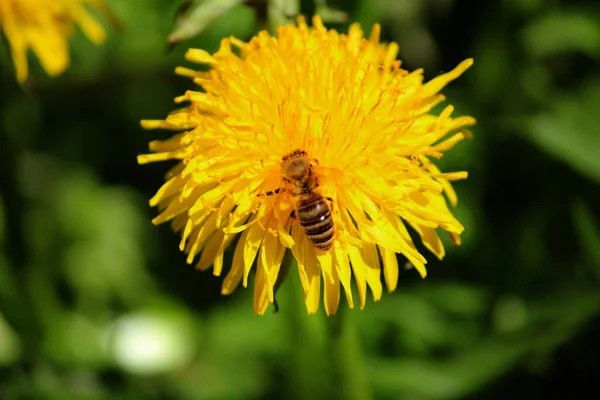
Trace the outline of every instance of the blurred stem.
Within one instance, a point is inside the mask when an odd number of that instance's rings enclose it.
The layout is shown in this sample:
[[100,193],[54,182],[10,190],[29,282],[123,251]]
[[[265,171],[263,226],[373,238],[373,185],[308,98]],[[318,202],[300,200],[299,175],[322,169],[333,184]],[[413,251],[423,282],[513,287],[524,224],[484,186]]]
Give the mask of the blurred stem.
[[323,347],[324,331],[321,319],[307,315],[306,309],[303,299],[303,291],[299,276],[296,271],[297,267],[296,259],[292,255],[289,249],[282,266],[291,270],[282,288],[282,298],[280,314],[286,318],[288,327],[288,333],[291,339],[291,347],[288,373],[290,394],[288,398],[303,400],[324,398],[323,394],[330,383],[327,378],[327,365],[323,360]]
[[366,371],[362,357],[359,340],[356,328],[347,311],[344,307],[340,307],[337,314],[329,317],[329,330],[333,378],[333,389],[336,393],[335,398],[346,400],[367,400],[372,398],[366,375]]
[[[38,354],[42,341],[42,325],[37,317],[31,294],[28,288],[27,275],[33,270],[29,264],[36,265],[25,240],[27,236],[24,230],[24,217],[27,211],[31,214],[32,207],[23,194],[22,188],[17,178],[21,176],[19,169],[19,161],[28,145],[24,138],[15,136],[5,135],[2,131],[3,136],[0,140],[0,199],[5,210],[4,217],[4,227],[6,234],[0,247],[0,254],[4,253],[8,260],[5,265],[0,266],[0,271],[3,280],[0,292],[0,309],[9,325],[20,333],[22,343],[32,343],[36,345],[23,347],[28,356],[34,357]],[[8,110],[7,104],[11,101],[10,96],[0,96],[0,110]],[[9,89],[14,83],[7,83],[4,76],[0,73],[0,87]]]

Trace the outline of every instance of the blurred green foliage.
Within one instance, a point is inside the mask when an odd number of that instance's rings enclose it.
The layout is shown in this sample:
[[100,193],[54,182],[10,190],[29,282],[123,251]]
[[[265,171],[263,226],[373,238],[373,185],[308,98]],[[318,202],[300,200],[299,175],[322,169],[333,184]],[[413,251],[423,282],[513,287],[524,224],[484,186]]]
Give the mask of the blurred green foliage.
[[[122,31],[112,31],[106,46],[94,47],[78,32],[72,40],[72,66],[61,78],[50,79],[32,62],[33,81],[24,88],[16,84],[5,39],[1,48],[0,127],[0,399],[186,399],[335,398],[338,391],[332,370],[336,358],[361,367],[374,399],[422,399],[582,398],[600,378],[600,134],[600,9],[597,1],[519,0],[476,2],[453,0],[302,1],[299,11],[310,16],[316,10],[329,16],[330,26],[344,30],[350,21],[360,21],[367,30],[375,21],[382,24],[385,39],[399,42],[405,68],[424,68],[429,78],[472,56],[476,65],[445,92],[458,111],[479,118],[471,140],[459,145],[440,162],[446,171],[469,169],[469,180],[455,184],[460,201],[456,214],[466,227],[461,248],[451,248],[443,262],[430,262],[428,279],[422,282],[412,270],[402,271],[398,290],[363,310],[344,310],[357,331],[342,340],[357,341],[363,354],[341,354],[331,341],[324,315],[306,316],[297,277],[291,272],[279,292],[280,313],[257,317],[252,314],[251,290],[238,289],[232,297],[219,296],[220,278],[193,270],[177,250],[178,239],[167,226],[155,227],[149,223],[154,214],[146,201],[160,185],[167,165],[136,166],[135,158],[156,135],[140,130],[139,119],[160,118],[173,108],[172,99],[189,87],[189,81],[172,74],[189,46],[215,51],[221,38],[232,34],[246,40],[269,21],[284,21],[297,12],[297,2],[273,1],[264,14],[260,1],[231,1],[209,9],[210,0],[192,2],[187,10],[179,8],[184,0],[108,1],[123,25]],[[170,52],[166,52],[169,35],[177,37]]]

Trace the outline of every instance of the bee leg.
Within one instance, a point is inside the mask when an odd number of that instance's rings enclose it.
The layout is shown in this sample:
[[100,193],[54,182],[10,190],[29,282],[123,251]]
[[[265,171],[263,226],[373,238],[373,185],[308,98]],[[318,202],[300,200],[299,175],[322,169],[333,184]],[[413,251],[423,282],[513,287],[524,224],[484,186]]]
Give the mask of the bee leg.
[[325,197],[325,199],[329,201],[330,204],[329,204],[331,212],[333,212],[334,208],[334,202],[333,198],[329,197]]
[[290,217],[295,220],[297,220],[296,213],[296,211],[294,210],[290,213]]
[[257,197],[266,197],[271,196],[277,194],[281,192],[285,192],[286,191],[285,188],[276,188],[276,189],[262,193],[257,194]]

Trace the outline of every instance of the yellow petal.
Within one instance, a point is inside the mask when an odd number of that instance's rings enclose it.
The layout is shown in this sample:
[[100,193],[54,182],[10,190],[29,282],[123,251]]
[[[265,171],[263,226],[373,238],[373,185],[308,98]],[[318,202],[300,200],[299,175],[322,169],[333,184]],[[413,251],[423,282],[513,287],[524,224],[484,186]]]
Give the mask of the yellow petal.
[[379,259],[375,245],[371,243],[364,243],[362,251],[364,255],[364,258],[367,269],[367,282],[372,292],[374,301],[377,301],[381,299],[382,292],[381,275],[381,271]]
[[213,275],[220,276],[223,266],[223,261],[224,253],[234,239],[235,235],[225,234],[222,230],[218,230],[208,241],[205,246],[200,259],[196,267],[198,270],[206,270],[213,264]]
[[295,242],[293,238],[290,234],[291,224],[291,218],[288,218],[288,219],[283,227],[280,223],[277,228],[278,230],[278,236],[281,242],[286,248],[290,248],[290,249],[294,246]]
[[432,163],[431,163],[427,157],[422,156],[418,158],[427,169],[429,171],[436,176],[436,180],[442,185],[444,192],[449,201],[453,206],[457,206],[457,195],[449,181],[440,176],[441,174],[440,170]]
[[249,230],[245,230],[242,234],[236,246],[232,262],[231,268],[229,272],[225,278],[222,285],[221,292],[222,294],[227,295],[231,294],[239,284],[242,279],[244,272],[244,249]]
[[244,243],[244,247],[243,254],[244,265],[243,286],[246,287],[247,285],[247,279],[251,268],[254,261],[256,257],[261,244],[265,233],[262,227],[258,224],[254,224],[248,228],[248,234]]
[[214,232],[217,228],[216,221],[217,217],[216,213],[211,213],[204,223],[201,226],[189,252],[186,261],[189,265],[192,263],[195,257],[204,245],[208,239]]
[[364,309],[366,302],[367,270],[362,254],[361,249],[351,245],[348,245],[348,252],[350,259],[352,269],[358,289],[360,306],[361,310]]
[[306,272],[308,279],[309,284],[309,288],[305,296],[305,302],[308,314],[312,314],[317,312],[319,306],[320,292],[320,272],[318,267],[316,263],[307,265]]
[[285,251],[285,247],[280,242],[275,233],[277,221],[271,216],[263,241],[260,251],[260,257],[261,263],[265,271],[265,279],[267,287],[267,295],[269,302],[273,303],[274,297],[274,288],[283,258]]
[[451,71],[447,73],[441,75],[433,79],[427,83],[423,87],[423,97],[427,97],[436,94],[446,85],[453,80],[457,78],[473,64],[473,59],[466,59]]
[[307,246],[305,246],[306,236],[298,224],[292,224],[292,237],[294,241],[294,246],[291,248],[293,256],[297,259],[298,271],[300,277],[303,290],[305,294],[309,291],[309,282],[308,277],[306,273],[306,259],[307,257],[306,252]]
[[316,255],[319,263],[320,268],[324,274],[324,278],[327,278],[331,283],[334,279],[333,274],[333,257],[331,251],[316,251]]
[[138,164],[145,164],[153,162],[165,161],[173,159],[183,159],[186,154],[181,151],[169,151],[171,152],[166,152],[150,154],[138,155],[137,160]]
[[331,280],[324,271],[322,271],[323,275],[324,287],[324,294],[323,292],[324,299],[325,311],[328,316],[335,314],[338,308],[339,304],[340,296],[339,279],[335,270],[333,270],[333,276]]
[[[181,196],[176,196],[159,215],[152,220],[152,224],[159,224],[163,223],[172,219],[178,215],[183,213],[187,213],[192,204],[194,204],[196,200],[200,195],[202,191],[198,191],[198,192],[195,196],[191,196],[186,199],[182,199]],[[204,209],[202,213],[197,214],[200,215],[193,218],[197,221],[201,219],[211,211],[208,209]]]
[[156,206],[161,201],[172,196],[180,191],[183,187],[185,183],[184,179],[178,176],[177,176],[169,180],[164,184],[162,186],[150,200],[149,202],[150,206]]
[[397,288],[399,270],[398,265],[396,254],[392,251],[386,248],[379,247],[379,251],[382,259],[384,270],[384,277],[386,285],[388,292],[392,292]]
[[254,297],[253,304],[254,312],[259,315],[264,315],[269,305],[268,292],[268,283],[265,274],[265,270],[259,257],[258,265],[254,285]]
[[410,224],[420,236],[422,241],[426,248],[432,252],[437,258],[441,260],[445,255],[445,250],[442,242],[437,233],[435,229],[420,226],[417,224]]
[[354,307],[351,284],[351,276],[350,265],[348,259],[348,253],[346,249],[342,248],[341,244],[338,243],[334,244],[335,268],[336,272],[341,282],[345,292],[349,307],[352,308]]
[[318,309],[320,293],[320,270],[315,252],[315,248],[298,226],[298,224],[294,224],[292,228],[292,235],[296,244],[292,248],[292,252],[298,263],[298,268],[304,292],[306,308],[309,314],[315,313]]
[[455,134],[449,138],[441,142],[434,146],[434,149],[438,151],[443,152],[447,151],[454,147],[457,143],[464,139],[465,137],[464,133],[460,132]]
[[[380,38],[381,27],[378,23],[374,24],[371,30],[369,37],[369,41],[373,43],[378,43]],[[393,58],[395,58],[396,55],[394,54]]]
[[65,39],[61,37],[60,33],[53,29],[48,29],[41,31],[37,29],[29,31],[29,42],[31,47],[39,59],[43,67],[49,75],[53,77],[58,75],[63,72],[69,63],[69,52],[67,43]]
[[215,58],[206,51],[201,49],[190,49],[186,52],[185,57],[187,60],[201,64],[213,64],[217,62]]
[[384,247],[389,248],[397,253],[408,254],[417,259],[423,264],[427,261],[414,248],[407,244],[402,236],[394,227],[390,221],[386,220],[382,220],[377,224],[366,224],[360,227],[364,233],[364,238],[371,243],[377,243]]
[[80,28],[92,43],[96,44],[100,44],[104,42],[106,38],[106,33],[102,26],[80,5],[73,8],[72,14],[75,21],[76,21]]

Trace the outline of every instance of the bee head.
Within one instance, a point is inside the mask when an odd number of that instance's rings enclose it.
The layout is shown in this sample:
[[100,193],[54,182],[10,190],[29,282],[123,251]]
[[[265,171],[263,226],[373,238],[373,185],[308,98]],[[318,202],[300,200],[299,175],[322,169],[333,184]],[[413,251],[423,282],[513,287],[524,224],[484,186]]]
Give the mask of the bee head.
[[311,165],[306,153],[301,150],[297,150],[283,157],[282,162],[282,173],[285,178],[291,181],[303,180],[308,175]]

